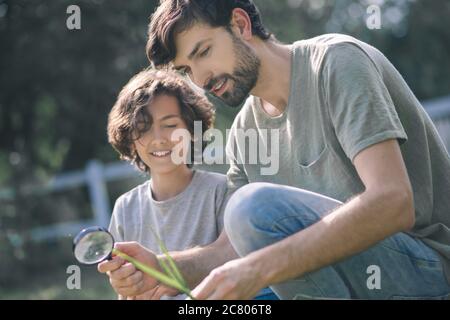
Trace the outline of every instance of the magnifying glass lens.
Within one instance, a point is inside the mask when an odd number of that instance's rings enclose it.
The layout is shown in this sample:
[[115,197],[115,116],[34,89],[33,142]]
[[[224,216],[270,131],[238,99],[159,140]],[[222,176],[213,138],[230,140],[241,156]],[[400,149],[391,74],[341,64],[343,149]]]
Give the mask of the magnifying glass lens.
[[73,249],[75,257],[80,263],[89,265],[96,264],[105,260],[110,257],[114,246],[114,240],[112,236],[106,229],[99,227],[91,227],[81,231],[74,239],[74,245]]

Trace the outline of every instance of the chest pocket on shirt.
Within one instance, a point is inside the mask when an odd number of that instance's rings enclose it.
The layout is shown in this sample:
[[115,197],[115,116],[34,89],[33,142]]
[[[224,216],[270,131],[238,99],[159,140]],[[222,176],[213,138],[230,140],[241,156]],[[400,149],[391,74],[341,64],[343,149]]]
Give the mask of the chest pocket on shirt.
[[321,151],[307,163],[299,163],[298,168],[298,183],[300,187],[315,192],[320,193],[341,201],[344,201],[352,195],[361,192],[362,183],[359,183],[357,179],[353,177],[343,164],[341,159],[336,155],[332,147],[325,145]]
[[295,139],[294,152],[298,166],[300,167],[301,171],[315,171],[324,165],[330,153],[326,139],[326,135],[325,124],[319,108],[308,107],[302,110],[302,115],[292,120],[292,136],[298,138]]
[[302,138],[297,141],[295,148],[296,148],[295,152],[297,163],[302,171],[315,171],[315,169],[323,166],[325,161],[329,155],[329,151],[324,132],[323,131],[321,122],[315,121],[310,121],[310,123],[305,124],[304,122],[302,128],[297,128],[296,136]]
[[301,154],[301,151],[297,154],[298,162],[300,169],[305,173],[309,173],[311,174],[316,173],[320,173],[324,168],[327,164],[327,160],[329,156],[329,150],[327,146],[328,145],[324,145],[321,150],[315,152],[310,155]]

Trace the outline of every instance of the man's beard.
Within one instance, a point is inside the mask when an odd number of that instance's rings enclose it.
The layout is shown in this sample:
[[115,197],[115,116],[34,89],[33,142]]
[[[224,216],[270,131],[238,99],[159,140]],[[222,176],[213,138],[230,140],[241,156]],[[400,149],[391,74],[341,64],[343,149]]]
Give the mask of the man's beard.
[[238,107],[242,105],[250,93],[250,92],[255,86],[257,82],[261,63],[260,60],[246,44],[240,39],[230,32],[232,38],[234,51],[237,61],[237,65],[232,75],[224,75],[223,77],[227,78],[229,85],[232,80],[232,86],[228,91],[224,92],[222,96],[218,98],[231,107]]

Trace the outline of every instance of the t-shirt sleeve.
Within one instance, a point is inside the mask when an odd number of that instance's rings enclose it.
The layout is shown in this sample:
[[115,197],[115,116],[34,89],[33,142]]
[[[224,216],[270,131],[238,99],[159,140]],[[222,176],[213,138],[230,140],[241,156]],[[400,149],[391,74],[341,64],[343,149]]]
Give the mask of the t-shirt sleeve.
[[379,71],[369,56],[355,44],[347,43],[342,43],[329,48],[326,54],[322,71],[323,89],[326,103],[329,109],[329,114],[337,137],[348,158],[352,161],[359,152],[372,145],[390,139],[398,139],[400,145],[407,140],[407,136],[399,118],[391,97]]
[[225,182],[221,184],[220,184],[217,190],[216,195],[216,214],[217,228],[219,235],[223,229],[224,225],[224,214],[225,210],[229,197],[227,193],[227,183]]
[[123,203],[122,198],[118,198],[115,203],[109,226],[109,232],[113,235],[115,242],[121,242],[125,241],[124,233],[123,216]]
[[237,154],[236,130],[236,123],[234,123],[231,129],[226,146],[226,153],[227,159],[230,165],[229,169],[227,172],[228,196],[229,196],[241,187],[249,183],[248,178],[245,172],[242,164],[242,160],[238,161],[239,157]]

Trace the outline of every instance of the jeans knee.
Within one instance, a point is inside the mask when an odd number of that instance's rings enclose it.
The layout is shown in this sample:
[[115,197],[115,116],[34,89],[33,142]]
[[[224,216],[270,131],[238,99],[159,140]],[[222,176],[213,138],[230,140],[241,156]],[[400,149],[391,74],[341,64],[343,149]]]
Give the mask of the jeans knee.
[[279,240],[297,232],[317,222],[320,218],[320,213],[333,206],[337,206],[338,202],[327,199],[322,196],[304,190],[267,183],[251,183],[237,190],[230,199],[224,213],[224,225],[229,239],[239,254],[246,253]]
[[261,209],[268,200],[272,192],[271,189],[270,184],[262,183],[253,183],[244,186],[237,190],[230,199],[226,207],[224,215],[224,223],[227,230],[234,230],[245,229],[254,226],[254,224],[264,222],[264,215]]
[[265,236],[263,230],[269,229],[273,221],[273,217],[267,214],[267,210],[271,202],[273,203],[273,187],[267,183],[253,183],[242,187],[231,197],[225,210],[224,217],[224,223],[226,231],[230,241],[241,256],[252,250],[255,244],[265,242],[260,238]]

